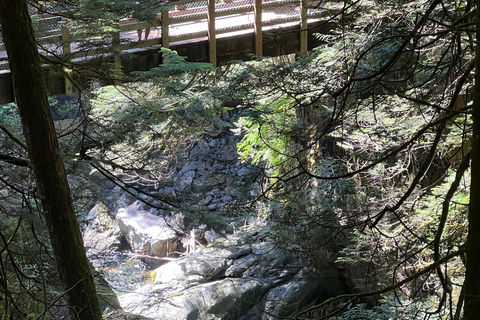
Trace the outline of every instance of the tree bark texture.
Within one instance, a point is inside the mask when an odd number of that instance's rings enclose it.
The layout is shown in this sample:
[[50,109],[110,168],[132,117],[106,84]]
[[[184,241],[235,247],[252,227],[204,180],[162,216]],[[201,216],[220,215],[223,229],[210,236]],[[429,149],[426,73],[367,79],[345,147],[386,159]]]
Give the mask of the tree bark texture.
[[[471,177],[470,198],[468,219],[469,221],[469,230],[467,238],[466,251],[466,272],[464,284],[464,320],[472,320],[479,319],[480,315],[480,45],[476,44],[475,79],[475,87],[473,107],[473,129],[472,146],[471,169]],[[477,0],[476,25],[476,37],[480,40],[480,4],[480,0]]]
[[26,0],[0,0],[0,22],[2,27],[3,39],[8,55],[13,80],[14,92],[21,117],[24,135],[31,164],[35,177],[60,277],[67,291],[66,296],[73,318],[83,320],[100,320],[102,317],[95,288],[78,223],[73,206],[65,169],[60,153],[52,116],[49,106],[45,81],[43,75],[33,29],[29,15]]

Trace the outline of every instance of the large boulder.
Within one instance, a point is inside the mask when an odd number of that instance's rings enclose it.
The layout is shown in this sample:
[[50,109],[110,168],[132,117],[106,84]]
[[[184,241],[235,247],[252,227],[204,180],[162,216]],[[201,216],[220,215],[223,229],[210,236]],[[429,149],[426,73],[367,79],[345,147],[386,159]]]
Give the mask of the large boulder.
[[[177,291],[173,292],[166,286],[152,286],[153,290],[144,288],[132,294],[126,294],[121,297],[121,304],[123,309],[133,314],[149,317],[154,319],[175,320],[186,319],[190,320],[205,319],[237,319],[239,314],[240,315],[254,306],[257,298],[264,290],[261,282],[254,279],[225,279],[203,284],[198,284],[191,288],[184,288],[176,287]],[[167,292],[172,294],[163,296]]]
[[122,233],[134,251],[149,256],[162,257],[166,257],[172,252],[176,251],[177,247],[176,234],[164,218],[153,214],[149,212],[142,206],[141,202],[137,201],[126,208],[120,208],[117,213],[116,217],[116,221]]
[[95,256],[107,254],[114,251],[126,249],[129,249],[129,245],[126,242],[124,237],[115,220],[114,214],[102,203],[98,203],[90,210],[84,222],[83,240],[87,251],[87,254],[92,260]]
[[333,263],[326,261],[322,269],[315,270],[315,274],[306,274],[300,262],[288,252],[277,248],[268,238],[269,228],[261,224],[241,231],[227,239],[220,239],[206,247],[198,250],[190,256],[183,257],[157,268],[154,272],[154,283],[146,285],[135,292],[126,294],[119,297],[120,304],[126,311],[155,319],[173,319],[177,320],[204,319],[220,319],[227,320],[240,319],[249,320],[274,319],[273,315],[291,317],[310,304],[320,302],[330,297],[343,293],[343,288],[338,276],[338,271]]

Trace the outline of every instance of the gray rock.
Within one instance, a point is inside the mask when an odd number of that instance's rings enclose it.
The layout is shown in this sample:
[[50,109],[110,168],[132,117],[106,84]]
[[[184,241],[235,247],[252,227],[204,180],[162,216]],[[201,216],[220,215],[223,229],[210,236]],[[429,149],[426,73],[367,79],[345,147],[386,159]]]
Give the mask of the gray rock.
[[216,148],[220,146],[221,146],[221,140],[217,139],[213,139],[209,142],[208,143],[211,148]]
[[233,264],[225,271],[225,276],[230,277],[241,277],[244,275],[245,271],[249,269],[252,265],[256,263],[258,259],[256,255],[252,254],[250,254],[240,259],[236,260],[235,260]]
[[218,170],[222,170],[224,169],[224,165],[219,162],[215,162],[212,166],[213,169]]
[[112,210],[116,212],[119,208],[124,208],[131,204],[136,200],[131,194],[124,192],[115,202],[115,204],[113,208],[112,206]]
[[219,238],[220,238],[219,234],[213,230],[206,230],[204,236],[205,239],[208,244],[210,244],[212,243]]
[[175,198],[177,196],[173,187],[166,187],[159,190],[158,191],[159,194],[165,196],[169,198]]
[[219,277],[224,277],[225,270],[232,264],[234,259],[252,252],[248,246],[238,247],[231,246],[221,249],[213,247],[206,248],[196,252],[187,258],[173,261],[156,269],[155,284],[162,283],[167,283],[171,281],[198,282],[206,282]]
[[240,168],[236,173],[237,175],[241,177],[246,175],[251,172],[250,171],[248,168],[244,167]]
[[332,296],[344,293],[338,275],[338,271],[333,263],[325,261],[321,268],[307,275],[302,272],[302,265],[289,253],[279,249],[265,238],[270,228],[256,225],[248,227],[225,239],[218,239],[212,244],[199,250],[194,253],[171,262],[155,270],[155,284],[146,286],[135,292],[123,295],[119,299],[122,306],[126,311],[155,319],[176,319],[180,320],[199,319],[214,319],[231,320],[235,319],[252,320],[275,319],[274,315],[285,317],[292,317],[310,304],[320,302]]
[[233,199],[231,196],[227,195],[226,195],[222,197],[222,202],[224,202],[224,203],[232,201]]
[[122,248],[123,235],[115,222],[114,215],[103,203],[98,203],[91,209],[86,218],[86,226],[83,233],[83,238],[86,250],[88,255],[91,256],[99,254],[106,254],[109,252],[117,250]]
[[152,214],[144,210],[146,208],[138,201],[128,207],[119,209],[116,218],[117,224],[133,250],[141,253],[147,255],[159,257],[166,257],[171,252],[176,250],[177,244],[175,237],[175,233],[169,226],[163,218]]
[[237,319],[238,315],[241,314],[253,306],[263,290],[262,284],[258,281],[254,279],[224,279],[204,284],[200,284],[194,287],[183,290],[177,290],[171,293],[167,303],[159,303],[159,297],[164,295],[167,288],[158,286],[150,288],[154,294],[138,293],[122,295],[119,299],[123,309],[131,313],[162,320],[171,320],[224,319],[229,320]]
[[228,185],[225,189],[225,194],[231,196],[235,195],[237,193],[237,189],[233,187],[230,185]]
[[184,190],[188,187],[192,185],[193,180],[195,176],[195,171],[191,170],[183,173],[180,177],[179,188],[180,190]]
[[185,164],[180,171],[179,174],[184,174],[189,171],[197,171],[200,165],[200,163],[198,162],[189,162]]
[[191,150],[191,155],[205,154],[209,154],[210,150],[210,147],[208,143],[203,139],[199,141],[198,141],[197,145]]
[[213,199],[214,198],[210,195],[208,195],[208,196],[200,201],[199,200],[199,205],[203,206],[207,206],[207,205],[211,204],[211,203]]

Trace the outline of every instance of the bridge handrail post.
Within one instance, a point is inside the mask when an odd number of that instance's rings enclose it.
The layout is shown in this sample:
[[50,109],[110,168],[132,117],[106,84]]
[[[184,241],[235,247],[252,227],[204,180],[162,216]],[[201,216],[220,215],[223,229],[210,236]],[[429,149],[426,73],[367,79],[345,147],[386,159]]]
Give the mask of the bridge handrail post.
[[254,18],[255,40],[255,53],[257,57],[259,57],[263,56],[263,39],[262,26],[263,28],[262,19],[262,9],[263,11],[262,4],[263,0],[255,0],[254,5]]
[[308,0],[300,0],[300,51],[300,55],[304,56],[305,55],[307,54],[308,50],[308,23],[307,18]]
[[121,82],[120,80],[122,76],[121,54],[120,41],[120,24],[116,23],[114,27],[115,31],[114,29],[112,36],[113,54],[113,68],[114,84],[120,84]]
[[208,31],[209,49],[210,63],[215,67],[217,67],[217,52],[216,43],[215,12],[215,0],[208,0],[207,3],[208,9],[207,13],[208,25]]
[[[66,20],[61,24],[62,46],[62,51],[64,56],[70,61],[70,58],[67,56],[71,54],[71,36],[70,31],[66,24]],[[66,94],[68,95],[73,93],[73,84],[71,80],[70,79],[69,75],[71,75],[71,64],[67,63],[66,67],[64,67],[64,71],[65,73],[64,77],[65,93]]]
[[169,11],[169,6],[161,11],[161,29],[162,47],[167,48],[169,48],[169,26],[170,22]]

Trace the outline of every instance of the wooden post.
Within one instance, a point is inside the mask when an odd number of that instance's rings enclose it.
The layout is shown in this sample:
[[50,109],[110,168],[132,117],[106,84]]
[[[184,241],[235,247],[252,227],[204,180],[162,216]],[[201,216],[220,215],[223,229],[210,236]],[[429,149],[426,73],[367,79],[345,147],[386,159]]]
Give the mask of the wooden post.
[[[61,29],[62,37],[62,45],[63,55],[65,56],[70,54],[71,52],[71,36],[68,28],[65,23],[62,23]],[[71,76],[72,72],[70,64],[69,67],[64,68],[64,71],[66,75],[64,77],[65,90],[65,94],[69,95],[73,93],[73,85],[70,79],[67,75]]]
[[216,44],[215,11],[215,0],[208,0],[208,29],[209,49],[210,63],[215,67],[217,67],[217,55]]
[[122,69],[120,53],[121,53],[120,42],[120,27],[118,23],[116,26],[115,24],[115,29],[116,29],[112,35],[113,55],[114,70],[113,71],[114,80],[114,84],[119,84],[121,83],[120,79],[122,78]]
[[169,14],[169,7],[168,7],[161,11],[161,33],[162,43],[162,47],[167,48],[169,48],[169,25],[170,21]]
[[255,40],[255,53],[257,57],[262,57],[263,55],[263,43],[262,22],[262,0],[255,0],[254,5],[254,18]]
[[307,0],[300,0],[300,30],[301,28],[300,35],[300,55],[306,55],[308,51],[308,33],[307,12]]
[[71,38],[69,30],[65,23],[62,23],[61,29],[62,33],[62,47],[63,53],[64,55],[72,53],[71,52],[71,48],[70,46],[71,42]]

